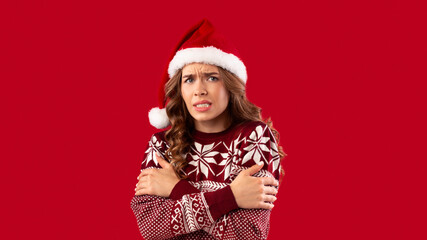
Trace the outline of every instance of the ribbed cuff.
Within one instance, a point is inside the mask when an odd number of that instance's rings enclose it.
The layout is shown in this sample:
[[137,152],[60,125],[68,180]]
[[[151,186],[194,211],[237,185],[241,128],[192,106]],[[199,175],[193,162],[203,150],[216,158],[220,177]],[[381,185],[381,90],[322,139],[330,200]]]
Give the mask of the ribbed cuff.
[[181,199],[183,195],[194,193],[199,193],[200,191],[200,190],[191,185],[187,180],[181,179],[174,187],[172,190],[170,195],[169,198],[175,200]]
[[228,213],[233,210],[238,208],[238,206],[230,186],[228,184],[227,186],[223,188],[216,191],[204,193],[204,196],[209,207],[209,210],[212,217],[215,221],[223,215]]

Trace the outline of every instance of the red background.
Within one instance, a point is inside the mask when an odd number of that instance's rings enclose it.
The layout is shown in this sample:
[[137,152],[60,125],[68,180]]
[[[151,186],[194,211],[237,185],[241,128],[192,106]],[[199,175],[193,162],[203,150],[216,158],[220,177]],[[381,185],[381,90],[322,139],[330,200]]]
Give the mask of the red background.
[[281,135],[281,144],[288,156],[284,161],[286,175],[271,217],[270,239],[426,239],[426,116],[427,42],[424,7],[420,1],[312,1],[170,1],[145,2],[141,1],[10,1],[0,2],[1,137],[1,239],[141,239],[129,205],[147,141],[156,130],[148,124],[147,112],[156,105],[158,83],[170,52],[185,31],[203,17],[207,17],[237,46],[248,69],[247,96],[263,109],[263,116],[272,118]]

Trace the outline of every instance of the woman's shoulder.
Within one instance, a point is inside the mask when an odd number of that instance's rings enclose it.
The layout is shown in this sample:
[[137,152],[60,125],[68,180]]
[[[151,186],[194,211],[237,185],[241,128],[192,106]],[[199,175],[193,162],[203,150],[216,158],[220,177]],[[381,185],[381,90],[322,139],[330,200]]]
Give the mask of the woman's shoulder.
[[166,140],[165,139],[165,134],[166,130],[163,131],[155,132],[151,137],[146,146],[146,148],[141,166],[141,169],[149,168],[154,167],[159,167],[158,161],[157,161],[156,157],[156,153],[160,153],[163,158],[166,152],[166,151],[169,147]]
[[167,147],[167,141],[165,137],[166,131],[168,130],[164,130],[162,131],[158,131],[152,134],[149,140],[149,142],[152,142],[150,143],[158,146],[162,145],[166,145]]
[[163,140],[165,139],[165,135],[167,130],[162,130],[164,131],[158,131],[152,134],[152,137],[155,137]]
[[242,133],[239,139],[241,139],[240,145],[238,147],[241,161],[237,161],[236,168],[244,169],[252,166],[261,162],[265,162],[263,168],[265,171],[255,176],[272,176],[269,174],[273,174],[278,180],[277,170],[280,164],[280,158],[279,154],[276,140],[269,126],[265,122],[257,121],[245,122],[247,123],[242,124]]
[[275,137],[275,136],[270,128],[265,122],[261,121],[250,121],[239,124],[239,126],[235,128],[239,133],[239,138],[241,139],[245,139],[246,141],[244,142],[251,141],[260,141],[264,142],[271,141],[276,143],[277,141]]
[[261,121],[246,121],[246,122],[241,123],[242,127],[249,128],[256,128],[258,126],[264,127],[268,125],[265,122]]
[[259,133],[262,132],[263,134],[267,132],[268,135],[271,131],[267,124],[265,122],[259,121],[248,121],[242,123],[237,126],[238,131],[239,131],[243,134],[241,135],[246,135],[248,136],[254,133],[255,132]]

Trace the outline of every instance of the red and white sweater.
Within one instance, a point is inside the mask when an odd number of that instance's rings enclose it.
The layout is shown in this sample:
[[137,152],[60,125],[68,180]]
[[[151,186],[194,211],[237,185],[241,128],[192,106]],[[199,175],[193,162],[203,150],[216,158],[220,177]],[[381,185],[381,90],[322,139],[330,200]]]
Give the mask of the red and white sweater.
[[[248,122],[237,126],[233,126],[219,133],[205,133],[194,130],[193,135],[194,141],[189,152],[186,156],[188,164],[183,170],[188,178],[184,180],[180,180],[173,189],[169,198],[146,195],[134,196],[131,202],[131,207],[136,217],[140,232],[145,239],[259,239],[267,239],[269,228],[270,210],[260,209],[242,209],[238,207],[229,184],[235,179],[239,172],[250,167],[259,162],[264,161],[264,168],[252,176],[259,177],[269,176],[279,180],[281,166],[277,143],[269,127],[264,122]],[[147,146],[142,164],[142,169],[153,168],[160,168],[155,156],[155,152],[160,152],[163,156],[168,148],[168,144],[164,137],[165,131],[154,133]]]

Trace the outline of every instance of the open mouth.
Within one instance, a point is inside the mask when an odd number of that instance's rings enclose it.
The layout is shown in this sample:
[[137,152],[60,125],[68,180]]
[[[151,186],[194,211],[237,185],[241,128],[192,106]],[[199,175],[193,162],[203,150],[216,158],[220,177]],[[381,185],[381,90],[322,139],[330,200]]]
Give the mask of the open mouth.
[[211,103],[207,101],[203,101],[193,105],[196,111],[202,112],[207,111],[211,108],[212,103]]
[[206,103],[202,103],[204,104],[199,104],[195,105],[195,107],[202,108],[208,107],[212,104]]

